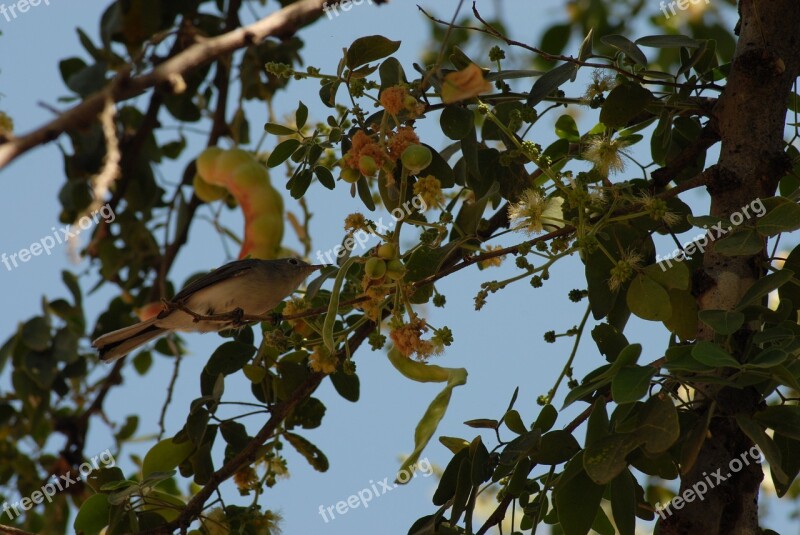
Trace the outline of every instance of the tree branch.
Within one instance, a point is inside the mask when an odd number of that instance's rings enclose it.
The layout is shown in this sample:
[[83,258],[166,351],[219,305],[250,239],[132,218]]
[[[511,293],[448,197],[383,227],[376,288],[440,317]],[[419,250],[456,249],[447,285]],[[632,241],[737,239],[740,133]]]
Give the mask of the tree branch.
[[295,33],[298,29],[315,20],[321,15],[327,0],[301,0],[283,8],[252,24],[195,44],[145,74],[131,78],[128,71],[118,74],[107,88],[92,95],[57,118],[33,131],[6,141],[0,145],[0,169],[4,168],[17,157],[38,146],[54,140],[68,130],[89,125],[102,110],[109,95],[116,103],[140,95],[152,87],[169,89],[186,73],[217,58],[262,41],[268,37],[285,38]]
[[[232,476],[242,467],[250,464],[255,461],[257,449],[273,436],[277,429],[291,412],[314,392],[327,375],[319,372],[312,372],[304,382],[295,389],[290,398],[271,407],[271,416],[267,422],[244,448],[239,453],[211,475],[209,480],[197,494],[188,502],[178,518],[160,527],[141,532],[150,535],[173,533],[175,529],[185,530],[202,512],[206,502],[216,491],[221,484]],[[347,341],[347,347],[340,350],[337,356],[340,361],[359,347],[368,336],[375,326],[374,322],[368,321],[357,329]]]

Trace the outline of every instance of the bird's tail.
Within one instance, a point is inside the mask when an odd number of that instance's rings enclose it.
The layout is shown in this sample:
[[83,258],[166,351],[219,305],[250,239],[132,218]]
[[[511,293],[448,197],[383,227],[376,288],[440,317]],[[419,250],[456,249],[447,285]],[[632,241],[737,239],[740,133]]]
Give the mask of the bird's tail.
[[154,317],[150,319],[125,328],[120,329],[106,334],[94,340],[92,344],[99,352],[100,359],[106,362],[110,362],[118,359],[126,355],[138,347],[168,332],[168,329],[163,329],[155,325],[158,318]]

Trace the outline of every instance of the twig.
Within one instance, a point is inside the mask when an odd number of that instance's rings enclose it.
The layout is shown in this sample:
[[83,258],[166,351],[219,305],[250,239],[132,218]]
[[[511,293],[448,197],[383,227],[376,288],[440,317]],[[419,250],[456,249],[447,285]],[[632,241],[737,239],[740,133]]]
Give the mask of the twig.
[[[171,534],[176,529],[184,530],[201,514],[206,502],[216,491],[220,485],[243,466],[251,464],[255,459],[259,447],[272,437],[279,426],[292,410],[313,393],[327,375],[319,372],[312,372],[305,381],[296,388],[288,400],[272,405],[270,418],[266,423],[246,446],[233,458],[212,474],[201,490],[190,499],[178,518],[162,526],[141,532],[148,535]],[[369,320],[355,331],[347,342],[347,346],[338,352],[337,357],[341,361],[360,346],[374,328],[375,324]]]

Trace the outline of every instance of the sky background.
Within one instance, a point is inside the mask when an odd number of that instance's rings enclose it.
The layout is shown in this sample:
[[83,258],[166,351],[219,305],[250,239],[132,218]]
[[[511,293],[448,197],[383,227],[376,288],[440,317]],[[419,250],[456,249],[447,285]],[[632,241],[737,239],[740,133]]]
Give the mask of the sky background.
[[[259,503],[284,515],[284,534],[405,533],[414,520],[436,510],[429,500],[437,484],[435,477],[419,477],[357,509],[326,523],[318,513],[319,506],[330,506],[387,477],[392,482],[402,455],[412,451],[414,426],[443,385],[414,383],[398,375],[383,353],[362,346],[355,357],[361,382],[361,400],[354,404],[341,399],[327,380],[315,394],[328,408],[321,428],[300,432],[328,455],[331,467],[326,474],[316,473],[300,456],[286,449],[291,477],[266,492]],[[514,273],[513,259],[492,270],[465,269],[437,284],[437,289],[448,298],[446,309],[426,308],[431,324],[452,328],[456,342],[432,363],[469,370],[468,382],[454,391],[449,409],[436,434],[472,439],[476,432],[462,424],[470,418],[501,418],[516,386],[520,389],[516,406],[527,424],[540,412],[535,400],[552,386],[573,344],[569,337],[547,345],[541,336],[547,331],[563,332],[579,322],[587,304],[569,302],[568,291],[581,285],[584,269],[576,257],[560,262],[543,288],[534,289],[524,280],[491,297],[481,312],[475,312],[473,299],[483,281],[505,278]],[[99,18],[108,0],[50,0],[9,22],[0,18],[0,108],[13,115],[17,133],[23,133],[54,117],[41,103],[61,108],[57,98],[70,94],[59,77],[58,62],[68,56],[86,57],[74,29],[81,26],[97,43]],[[59,141],[27,153],[0,174],[3,193],[0,197],[0,253],[11,254],[52,233],[60,208],[57,196],[64,180],[63,161],[57,142],[70,149],[64,136]],[[429,24],[412,1],[397,0],[380,7],[363,3],[331,20],[323,19],[301,32],[306,63],[332,72],[344,48],[360,35],[381,34],[403,42],[397,55],[408,73],[424,51],[430,34]],[[39,256],[9,272],[0,264],[0,292],[10,306],[0,307],[0,339],[10,337],[19,322],[40,313],[43,295],[50,300],[68,295],[59,275],[64,268],[82,274],[82,287],[87,290],[96,283],[95,268],[85,261],[71,264],[67,247],[60,247],[50,256]],[[126,366],[124,387],[113,389],[104,406],[111,420],[122,422],[127,414],[140,415],[139,442],[127,445],[118,463],[127,474],[133,469],[128,453],[144,454],[151,445],[172,370],[172,360],[156,354],[154,368],[143,378]],[[315,184],[306,198],[314,217],[310,226],[314,250],[328,250],[341,241],[344,216],[361,208],[340,182],[332,193]],[[499,2],[479,1],[479,9],[489,16],[499,8],[513,38],[538,43],[542,30],[567,18],[562,2],[521,0]],[[220,339],[215,335],[185,335],[191,355],[183,359],[173,401],[166,419],[167,436],[180,430],[190,401],[199,396],[199,373]],[[177,286],[196,271],[211,269],[230,259],[210,223],[195,219],[188,244],[183,248],[170,276]],[[290,91],[275,98],[276,115],[290,117],[301,98],[310,108],[312,120],[324,120],[327,112],[316,97],[318,86],[315,81],[292,82]],[[655,360],[668,338],[663,326],[632,320],[626,332],[629,341],[644,344],[643,362]],[[167,161],[158,171],[165,184],[177,182],[186,163],[202,149],[206,135],[185,131],[190,144],[177,163]],[[591,321],[575,362],[575,376],[580,378],[603,361],[589,335]],[[110,285],[84,298],[90,328],[116,291]],[[113,446],[109,430],[95,417],[85,453],[90,456]],[[785,506],[764,500],[764,509],[773,512],[762,525],[784,533],[791,533]],[[452,456],[434,437],[422,457],[443,468]],[[452,0],[426,0],[418,4],[448,20],[457,3]],[[247,107],[254,142],[260,135],[260,125],[268,119],[264,105]],[[558,114],[535,128],[533,139],[545,147],[556,138],[551,127]],[[421,126],[422,140],[434,146],[444,146],[435,119]],[[226,382],[226,399],[249,400],[249,394],[236,399],[236,392],[248,387],[245,378],[232,376]],[[564,426],[586,406],[580,404],[562,412],[556,426]],[[706,213],[704,195],[692,192],[687,198],[699,213]],[[241,216],[230,210],[222,219],[231,229],[241,229]],[[591,127],[597,115],[585,112],[578,118],[581,131]],[[586,73],[567,89],[568,94],[582,94]],[[244,503],[228,483],[224,496],[231,502]],[[252,432],[263,424],[263,415],[245,420]],[[287,228],[286,245],[300,250],[299,243]],[[275,1],[263,8],[253,1],[253,10],[262,14],[274,8]],[[662,240],[658,252],[666,255],[675,247]],[[285,195],[288,210],[299,213],[298,204]],[[277,169],[271,175],[279,189],[284,178]],[[0,377],[0,387],[7,389],[9,384],[7,369]],[[53,435],[51,450],[63,443],[62,435]],[[251,10],[242,11],[243,23],[252,22]],[[177,137],[176,130],[161,137],[162,142]],[[142,108],[148,96],[130,102]],[[578,43],[575,39],[566,53],[575,53]],[[649,11],[654,15],[660,10],[654,0]],[[562,386],[556,403],[559,407],[566,388]],[[174,118],[162,117],[163,124],[175,124]],[[379,210],[372,218],[391,218]],[[99,364],[97,377],[106,370]],[[489,64],[486,57],[474,59]]]

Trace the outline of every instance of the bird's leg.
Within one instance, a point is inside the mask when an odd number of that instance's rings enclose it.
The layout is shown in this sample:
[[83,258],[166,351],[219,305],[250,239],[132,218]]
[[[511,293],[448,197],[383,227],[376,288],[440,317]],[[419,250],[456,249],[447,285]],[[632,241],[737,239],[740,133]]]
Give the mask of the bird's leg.
[[241,327],[246,324],[246,321],[243,321],[244,315],[244,310],[238,307],[226,314],[231,318],[231,321],[234,327]]
[[270,317],[268,321],[274,326],[276,326],[280,324],[283,318],[282,314],[278,312],[270,313]]

